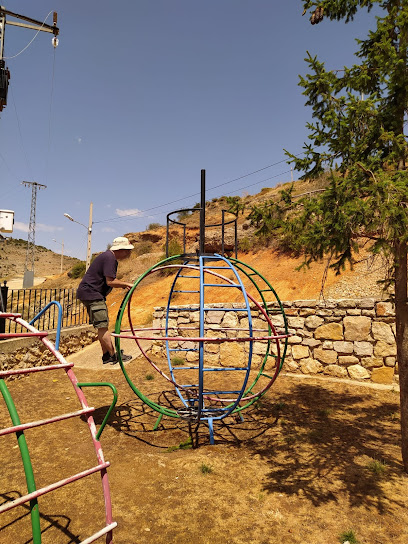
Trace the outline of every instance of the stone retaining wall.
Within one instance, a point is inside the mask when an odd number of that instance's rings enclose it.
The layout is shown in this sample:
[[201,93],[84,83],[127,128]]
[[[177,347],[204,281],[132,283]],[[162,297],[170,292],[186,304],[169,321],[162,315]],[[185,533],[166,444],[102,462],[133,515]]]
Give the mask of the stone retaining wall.
[[[7,370],[19,368],[26,368],[53,364],[57,364],[56,359],[44,344],[40,340],[31,338],[19,338],[15,339],[4,340],[0,342],[0,370]],[[87,325],[66,329],[61,331],[60,343],[59,350],[65,358],[71,354],[76,352],[95,341],[97,338],[97,334],[92,326]],[[50,333],[48,337],[52,342],[55,342],[55,333]]]
[[[309,374],[323,374],[336,377],[390,384],[398,381],[395,336],[395,314],[394,305],[390,302],[368,298],[356,299],[331,300],[323,302],[309,300],[282,302],[291,335],[283,369],[290,372]],[[243,331],[216,331],[225,327],[248,328],[248,319],[232,309],[242,306],[234,303],[227,306],[233,310],[222,312],[223,304],[211,304],[205,307],[217,309],[205,312],[207,328],[213,329],[212,336],[225,337],[234,335],[243,336],[248,335]],[[248,352],[249,342],[231,343],[218,344],[205,343],[206,357],[211,359],[210,364],[215,364],[219,361],[227,362],[239,358]],[[190,310],[174,307],[169,314],[169,327],[180,327],[197,326],[199,319],[198,306],[192,305]],[[272,321],[278,332],[283,332],[284,319],[276,302],[267,305],[272,317]],[[187,338],[198,334],[198,330],[178,332],[175,328],[169,335],[181,334],[187,337],[184,342],[179,342],[178,346],[183,349],[191,349],[196,345]],[[266,349],[266,342],[253,342],[253,363],[256,364],[263,360]],[[163,308],[155,308],[154,314],[153,327],[165,327],[165,313]],[[255,308],[252,314],[254,328],[265,329],[266,323]],[[152,350],[154,354],[164,354],[164,341],[153,341]],[[195,361],[198,356],[196,351],[179,352],[188,361]]]

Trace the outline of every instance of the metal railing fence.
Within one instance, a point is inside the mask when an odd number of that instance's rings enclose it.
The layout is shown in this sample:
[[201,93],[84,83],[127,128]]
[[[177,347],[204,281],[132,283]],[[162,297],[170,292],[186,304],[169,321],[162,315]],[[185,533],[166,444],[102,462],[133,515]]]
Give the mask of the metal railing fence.
[[[76,289],[72,288],[68,289],[10,289],[2,287],[2,295],[3,307],[0,309],[5,312],[21,314],[23,320],[29,322],[48,304],[52,301],[56,301],[60,303],[62,307],[62,328],[74,327],[78,325],[87,324],[89,321],[86,309],[76,296]],[[57,329],[58,323],[58,312],[55,304],[36,321],[36,327],[41,331],[51,331]],[[11,320],[7,320],[6,329],[2,332],[21,332],[21,326]]]

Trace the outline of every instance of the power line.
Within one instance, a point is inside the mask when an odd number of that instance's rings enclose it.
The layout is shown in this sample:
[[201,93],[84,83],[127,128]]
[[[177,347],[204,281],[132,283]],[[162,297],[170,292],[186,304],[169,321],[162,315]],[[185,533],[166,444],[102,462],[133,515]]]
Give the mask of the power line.
[[49,157],[50,155],[51,139],[51,125],[52,109],[53,99],[54,85],[55,69],[56,47],[54,47],[53,64],[52,71],[51,90],[50,101],[49,116],[48,139],[48,147],[46,156],[45,177],[46,182],[48,178]]
[[12,97],[13,105],[14,107],[17,120],[17,124],[20,138],[21,147],[26,163],[27,168],[30,173],[31,173],[31,169],[25,149],[22,135],[20,122],[19,117],[17,111],[14,95],[12,88],[12,85],[10,85],[11,97]]
[[[120,217],[116,217],[104,220],[98,221],[94,221],[94,223],[115,222],[120,221],[131,220],[129,219],[123,219],[129,216],[134,216],[130,219],[135,219],[145,213],[157,209],[176,203],[201,194],[198,192],[167,203],[136,212],[124,215]],[[284,159],[277,162],[231,180],[217,185],[209,188],[206,191],[210,191],[215,189],[229,184],[239,180],[250,176],[287,161],[287,159]],[[250,187],[268,180],[279,176],[284,174],[280,174],[270,177],[245,187]],[[294,156],[300,156],[305,152],[302,152]],[[241,191],[242,189],[236,189]]]
[[[282,176],[291,172],[291,170],[287,170],[280,173],[251,184],[241,187],[230,192],[225,194],[225,196],[235,193],[242,190],[276,178]],[[125,218],[125,215],[121,218],[116,218],[109,221],[131,221],[137,218],[141,218],[146,216],[141,215],[137,215],[137,217],[133,217]],[[156,217],[166,212],[161,212],[154,214],[148,216],[150,217]],[[141,214],[150,210],[143,210],[138,213]],[[104,221],[94,222],[95,223],[100,223]],[[283,162],[285,161],[280,161]],[[110,220],[105,220],[108,221]]]

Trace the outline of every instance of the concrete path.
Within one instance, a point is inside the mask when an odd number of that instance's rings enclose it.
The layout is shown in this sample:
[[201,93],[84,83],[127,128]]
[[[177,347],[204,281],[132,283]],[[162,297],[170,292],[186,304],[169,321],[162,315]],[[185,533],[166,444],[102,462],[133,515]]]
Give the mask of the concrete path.
[[[98,369],[99,370],[103,368],[108,369],[120,370],[120,364],[102,364],[102,354],[100,345],[98,341],[96,341],[80,350],[80,351],[70,355],[66,358],[68,362],[73,362],[76,368]],[[124,349],[125,354],[130,355],[134,358],[142,354],[135,341],[129,340],[121,340],[121,349]],[[147,349],[151,342],[145,340],[141,342],[143,349]],[[128,361],[125,366],[133,361]]]

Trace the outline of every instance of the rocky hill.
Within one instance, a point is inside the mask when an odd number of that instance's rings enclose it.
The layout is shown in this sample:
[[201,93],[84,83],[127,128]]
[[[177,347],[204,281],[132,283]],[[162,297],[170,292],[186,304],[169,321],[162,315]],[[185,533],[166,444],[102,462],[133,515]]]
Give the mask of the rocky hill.
[[[23,276],[25,264],[27,247],[27,241],[10,237],[3,237],[0,241],[0,281],[9,280],[16,277]],[[36,246],[35,259],[35,275],[39,277],[46,277],[60,274],[61,264],[61,255],[53,252],[42,246]],[[72,257],[64,256],[63,261],[64,271],[73,267],[79,260]]]

